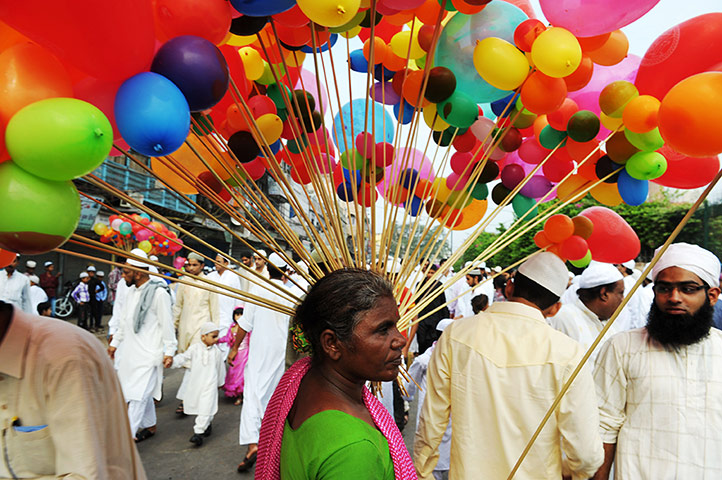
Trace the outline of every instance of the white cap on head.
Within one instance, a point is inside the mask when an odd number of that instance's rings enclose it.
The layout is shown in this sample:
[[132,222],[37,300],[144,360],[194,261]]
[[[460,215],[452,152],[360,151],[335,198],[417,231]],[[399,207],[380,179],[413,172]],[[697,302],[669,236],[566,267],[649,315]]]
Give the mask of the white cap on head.
[[90,267],[89,265],[86,269],[87,272],[94,272],[96,271],[96,267],[92,265]]
[[469,261],[467,261],[466,263],[465,261],[464,268],[467,268],[472,265],[473,262]]
[[40,280],[38,276],[36,275],[29,275],[28,278],[29,281],[36,284],[39,284]]
[[151,255],[150,254],[149,259],[153,261],[157,261],[160,259],[155,255]]
[[473,275],[478,276],[482,274],[480,269],[478,268],[473,268],[467,272],[467,275]]
[[52,261],[46,261],[44,264],[45,267],[47,267],[54,264],[53,263]]
[[479,262],[478,267],[482,269],[486,269],[486,262],[482,261],[483,262]]
[[257,255],[258,255],[265,258],[268,256],[266,251],[262,249],[258,249],[260,250],[257,250]]
[[[133,258],[128,258],[126,263],[132,266],[143,268],[147,268],[150,266],[146,262]],[[131,249],[130,254],[143,259],[148,259],[146,252],[138,248],[136,248],[132,250]]]
[[89,277],[89,276],[87,272],[82,272],[79,274],[79,278],[81,279]]
[[287,265],[287,263],[280,255],[275,252],[273,252],[268,258],[269,263],[270,263],[277,268],[281,270],[285,269]]
[[103,277],[105,275],[104,271],[98,271],[96,275],[99,277]]
[[[671,244],[653,268],[652,271],[652,277],[655,282],[659,273],[669,267],[678,267],[693,273],[706,283],[711,287],[720,287],[719,279],[721,268],[719,259],[711,252],[699,246],[685,243]],[[654,252],[656,254],[659,249]]]
[[37,264],[36,262],[32,260],[28,260],[27,262],[26,260],[26,267],[30,268],[34,268],[38,265]]
[[622,263],[623,266],[628,269],[633,270],[635,267],[635,262],[633,259],[626,262]]
[[589,265],[581,275],[579,286],[582,289],[592,288],[613,283],[623,279],[624,277],[614,265],[595,261],[591,261]]
[[496,273],[500,273],[502,270],[503,269],[499,266],[495,266],[493,269],[494,272]]
[[201,335],[205,335],[214,331],[218,331],[220,330],[218,325],[212,322],[206,322],[201,326],[200,333]]
[[541,252],[527,260],[518,268],[518,272],[551,292],[559,298],[567,288],[568,280],[568,271],[563,261],[556,255],[550,252]]
[[436,327],[436,330],[443,332],[454,320],[449,318],[446,318],[439,321]]
[[190,252],[187,257],[188,260],[195,260],[201,263],[205,263],[205,259],[199,254],[195,252]]

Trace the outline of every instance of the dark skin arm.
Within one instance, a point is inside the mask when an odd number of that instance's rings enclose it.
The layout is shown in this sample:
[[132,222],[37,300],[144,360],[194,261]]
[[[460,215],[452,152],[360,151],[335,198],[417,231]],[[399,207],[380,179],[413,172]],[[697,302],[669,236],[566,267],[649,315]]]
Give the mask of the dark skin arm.
[[616,444],[612,444],[604,443],[603,445],[605,454],[603,463],[593,478],[593,480],[608,480],[612,464],[615,456],[616,448]]
[[227,361],[230,365],[233,361],[237,355],[239,347],[248,332],[238,326],[238,332],[235,337],[234,342],[230,349],[227,359]]

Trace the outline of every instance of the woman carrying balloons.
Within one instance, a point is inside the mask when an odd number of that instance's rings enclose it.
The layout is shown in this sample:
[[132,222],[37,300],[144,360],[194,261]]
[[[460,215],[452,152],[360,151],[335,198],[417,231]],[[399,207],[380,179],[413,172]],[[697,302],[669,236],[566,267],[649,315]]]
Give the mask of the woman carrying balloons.
[[341,269],[328,275],[317,282],[296,310],[295,321],[302,329],[311,356],[298,361],[285,373],[268,406],[261,429],[256,479],[301,478],[340,478],[417,479],[416,474],[400,433],[388,412],[364,385],[369,381],[391,381],[396,378],[405,340],[396,327],[399,315],[391,284],[379,274],[359,269]]

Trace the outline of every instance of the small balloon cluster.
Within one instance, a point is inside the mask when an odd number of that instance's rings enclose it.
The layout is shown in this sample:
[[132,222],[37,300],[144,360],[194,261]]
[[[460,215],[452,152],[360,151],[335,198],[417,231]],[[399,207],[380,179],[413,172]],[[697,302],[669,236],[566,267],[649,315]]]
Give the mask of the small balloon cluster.
[[536,233],[534,237],[534,243],[540,248],[544,248],[577,267],[584,268],[593,260],[608,263],[622,263],[636,258],[640,251],[641,245],[637,235],[625,220],[615,212],[605,207],[591,207],[572,218],[562,214],[551,215],[546,221],[542,230]]
[[108,224],[100,222],[94,223],[93,230],[99,236],[102,243],[112,243],[117,247],[129,251],[136,247],[151,255],[173,255],[183,248],[183,242],[177,235],[160,222],[152,221],[148,214],[119,215],[110,215]]

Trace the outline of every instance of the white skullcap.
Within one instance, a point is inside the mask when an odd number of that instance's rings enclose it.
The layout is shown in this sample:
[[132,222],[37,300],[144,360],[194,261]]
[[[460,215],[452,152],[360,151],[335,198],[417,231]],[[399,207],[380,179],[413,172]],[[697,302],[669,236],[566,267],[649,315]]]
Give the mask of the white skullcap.
[[500,273],[502,270],[503,269],[499,266],[495,266],[493,269],[494,272],[496,273]]
[[[144,268],[148,268],[150,266],[145,262],[132,258],[128,258],[126,263],[132,266]],[[130,254],[139,257],[143,259],[148,259],[146,252],[138,248],[134,248],[136,249],[131,250]]]
[[157,261],[160,259],[155,255],[150,255],[149,259],[153,261]]
[[86,271],[90,272],[94,272],[96,271],[96,267],[91,265],[86,268]]
[[53,265],[53,262],[51,261],[46,261],[44,264],[45,267],[52,265]]
[[635,266],[635,262],[633,259],[623,263],[621,265],[630,270],[634,270]]
[[[648,273],[647,274],[646,279],[650,281],[653,281],[653,269],[650,269]],[[645,270],[649,265],[649,263],[647,263],[644,268]]]
[[98,271],[96,275],[99,276],[103,276],[105,275],[104,271]]
[[622,274],[614,265],[595,261],[591,261],[589,265],[581,275],[579,286],[580,289],[586,289],[614,283],[624,278]]
[[265,250],[261,249],[260,248],[257,252],[257,255],[263,257],[267,257],[267,252]]
[[485,262],[481,261],[483,262],[479,262],[478,266],[480,267],[478,268],[486,269],[486,262]]
[[473,262],[469,261],[467,261],[466,263],[465,261],[464,268],[466,268],[472,265]]
[[542,252],[525,261],[518,269],[518,272],[559,297],[565,292],[568,282],[568,271],[563,261],[556,255],[550,252]]
[[36,262],[32,260],[28,260],[27,262],[26,260],[26,267],[33,268],[34,268],[38,265],[37,264]]
[[212,322],[207,322],[202,325],[202,326],[200,330],[200,335],[205,335],[214,331],[219,331],[219,325],[216,324]]
[[439,321],[436,327],[436,330],[443,332],[454,320],[449,318],[446,318]]
[[282,270],[287,266],[287,262],[279,255],[275,252],[273,252],[268,258],[269,263],[270,263],[277,268],[281,270]]
[[474,275],[478,276],[482,274],[480,269],[479,268],[475,268],[470,270],[467,272],[467,275]]
[[[693,273],[710,286],[715,288],[720,286],[719,280],[721,268],[719,259],[711,252],[696,245],[684,243],[677,243],[669,246],[652,270],[652,277],[655,281],[660,272],[670,267],[678,267]],[[656,254],[659,249],[654,252]]]
[[201,263],[204,263],[204,258],[200,255],[194,252],[190,252],[187,257],[188,260],[195,260]]
[[39,284],[40,280],[38,276],[36,275],[29,275],[28,278],[29,281],[36,284]]
[[87,272],[82,272],[79,274],[79,278],[85,278],[89,276]]

